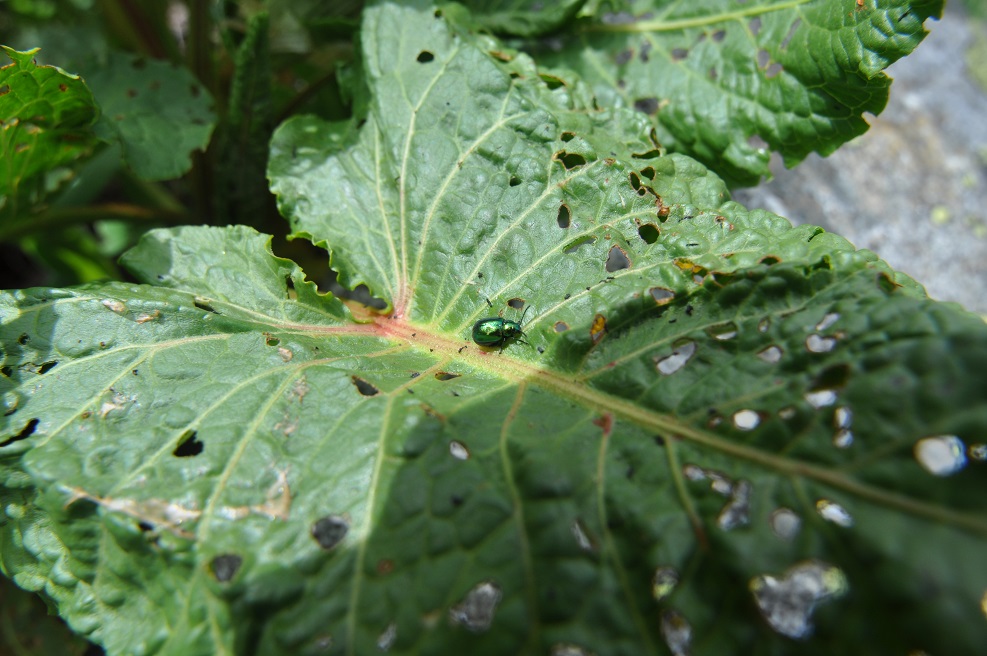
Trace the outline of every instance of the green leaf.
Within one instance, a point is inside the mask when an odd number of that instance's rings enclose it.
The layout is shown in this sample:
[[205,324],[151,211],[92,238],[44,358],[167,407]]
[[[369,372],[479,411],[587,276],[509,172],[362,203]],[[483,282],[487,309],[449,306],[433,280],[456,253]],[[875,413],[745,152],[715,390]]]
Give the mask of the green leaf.
[[79,77],[52,66],[39,66],[33,61],[37,49],[22,52],[3,46],[4,51],[13,62],[0,69],[0,123],[3,127],[0,142],[0,212],[10,220],[18,218],[44,199],[58,181],[58,175],[44,175],[85,155],[94,143],[91,126],[99,113],[89,89]]
[[163,61],[151,60],[115,53],[106,65],[93,71],[88,80],[104,112],[96,128],[97,134],[104,140],[121,145],[124,159],[139,176],[148,180],[163,180],[179,177],[191,169],[191,152],[206,148],[215,123],[215,116],[210,95],[188,70]]
[[603,104],[634,108],[653,117],[660,129],[660,141],[669,149],[694,156],[730,180],[748,185],[769,174],[769,152],[778,151],[790,168],[814,151],[826,155],[868,129],[864,113],[879,114],[887,102],[890,78],[881,71],[899,58],[911,52],[925,36],[925,20],[942,16],[942,0],[894,0],[877,4],[874,0],[789,0],[738,4],[732,0],[696,0],[684,4],[656,0],[631,0],[604,4],[611,14],[599,14],[572,37],[560,36],[553,48],[537,47],[539,63],[571,68],[590,83]]
[[[522,0],[498,0],[494,2],[480,2],[470,0],[461,3],[471,10],[473,18],[483,27],[496,32],[519,36],[535,36],[557,28],[573,17],[585,3],[585,0],[567,0],[549,3],[529,2]],[[454,5],[445,10],[454,9]]]
[[[592,111],[578,93],[544,80],[524,56],[506,62],[450,30],[431,6],[368,8],[360,41],[371,102],[362,128],[298,118],[275,136],[269,176],[295,230],[332,249],[332,262],[348,285],[365,282],[391,305],[386,316],[356,311],[317,291],[294,264],[270,254],[266,238],[246,228],[189,228],[151,233],[122,260],[139,283],[5,293],[0,304],[4,414],[0,429],[0,563],[19,585],[52,598],[71,625],[115,654],[331,653],[610,654],[754,653],[975,653],[987,638],[980,602],[987,587],[984,452],[987,429],[987,326],[956,306],[933,302],[871,255],[835,236],[730,202],[724,183],[693,160],[656,150],[642,117],[626,110]],[[472,324],[487,315],[519,320],[527,307],[524,341],[484,350],[470,340]]]

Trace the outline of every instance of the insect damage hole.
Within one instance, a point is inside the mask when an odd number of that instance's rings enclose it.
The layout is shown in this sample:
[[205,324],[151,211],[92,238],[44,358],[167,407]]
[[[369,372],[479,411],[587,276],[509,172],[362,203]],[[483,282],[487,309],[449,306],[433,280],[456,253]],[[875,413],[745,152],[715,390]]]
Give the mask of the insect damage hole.
[[33,418],[28,421],[19,433],[11,437],[0,443],[0,448],[5,447],[13,443],[30,437],[35,431],[39,423],[39,418]]
[[571,209],[564,203],[562,203],[559,208],[557,216],[557,223],[560,228],[565,229],[569,228],[571,224]]
[[352,376],[351,379],[360,394],[364,396],[371,397],[379,394],[379,389],[367,381],[356,376]]
[[434,55],[430,52],[426,50],[422,50],[418,55],[416,59],[419,63],[428,63],[434,61]]
[[638,231],[639,237],[648,244],[654,244],[660,236],[660,231],[656,224],[651,223],[640,225]]
[[198,440],[196,431],[186,431],[180,439],[178,445],[173,452],[173,455],[177,457],[188,457],[195,456],[203,452],[204,448],[204,443]]
[[566,170],[569,170],[586,165],[587,161],[585,157],[577,153],[569,153],[564,150],[555,153],[555,159],[561,163]]
[[227,582],[232,580],[242,565],[242,557],[234,554],[224,554],[214,557],[210,564],[210,568],[217,581],[222,582]]
[[510,307],[516,310],[520,310],[525,307],[525,302],[523,299],[514,297],[516,298],[509,299],[507,303],[509,307]]
[[631,263],[626,253],[619,246],[615,245],[610,249],[606,263],[605,268],[607,272],[612,273],[623,269],[627,269],[631,267]]
[[348,532],[349,524],[345,518],[339,515],[330,515],[316,521],[311,528],[311,534],[323,550],[330,550],[336,547],[344,538]]

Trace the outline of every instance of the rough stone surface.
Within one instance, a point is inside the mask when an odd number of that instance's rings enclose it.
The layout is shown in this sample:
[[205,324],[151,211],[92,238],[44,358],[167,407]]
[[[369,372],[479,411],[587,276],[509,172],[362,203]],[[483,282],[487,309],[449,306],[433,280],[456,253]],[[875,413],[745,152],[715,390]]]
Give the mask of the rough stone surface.
[[987,23],[970,18],[959,3],[950,3],[942,21],[927,24],[931,33],[914,53],[891,66],[888,72],[894,79],[888,106],[880,117],[871,118],[871,130],[825,159],[814,154],[790,171],[777,163],[774,180],[753,189],[736,190],[734,198],[750,207],[762,207],[800,223],[818,224],[847,238],[857,246],[873,250],[893,266],[923,283],[932,298],[959,302],[970,310],[987,315],[987,93],[978,83],[978,58],[966,57],[969,50],[982,48],[987,35]]

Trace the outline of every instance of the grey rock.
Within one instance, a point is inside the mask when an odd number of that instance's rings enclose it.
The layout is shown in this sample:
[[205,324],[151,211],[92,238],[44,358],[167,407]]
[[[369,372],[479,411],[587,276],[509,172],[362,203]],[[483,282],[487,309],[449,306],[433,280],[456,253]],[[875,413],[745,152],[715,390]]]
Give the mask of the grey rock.
[[872,117],[870,130],[825,159],[814,154],[790,171],[775,162],[773,180],[756,188],[735,191],[734,198],[750,207],[761,207],[797,222],[815,224],[845,237],[860,248],[871,249],[893,266],[923,283],[932,298],[959,302],[972,311],[987,315],[987,93],[978,86],[966,64],[966,53],[978,31],[986,31],[985,22],[968,21],[961,5],[950,3],[943,20],[926,25],[931,33],[915,52],[887,69],[894,80],[888,105],[880,117]]

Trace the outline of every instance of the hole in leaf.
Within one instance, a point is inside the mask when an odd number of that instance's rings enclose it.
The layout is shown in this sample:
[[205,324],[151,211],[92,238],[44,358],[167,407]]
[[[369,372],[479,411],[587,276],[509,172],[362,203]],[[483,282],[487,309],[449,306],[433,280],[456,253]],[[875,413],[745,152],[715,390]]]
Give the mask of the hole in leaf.
[[0,96],[5,95],[10,92],[10,86],[7,84],[0,86]]
[[768,66],[771,60],[770,54],[767,50],[763,49],[759,49],[756,56],[757,63],[758,67],[763,69]]
[[814,333],[808,336],[805,342],[806,349],[810,352],[815,353],[824,353],[832,351],[837,346],[837,339],[833,337],[824,336]]
[[924,469],[935,476],[948,476],[956,473],[964,468],[967,463],[964,443],[956,435],[942,435],[920,439],[915,443],[914,450],[915,458]]
[[197,309],[216,314],[220,314],[204,299],[196,298],[194,301],[194,305]]
[[569,228],[571,224],[571,212],[569,207],[563,203],[559,208],[557,218],[557,223],[560,228],[565,229]]
[[30,437],[35,431],[39,423],[40,423],[38,418],[31,418],[17,434],[0,443],[0,448],[5,447],[13,443]]
[[759,413],[753,410],[747,409],[743,409],[733,414],[733,424],[738,430],[749,431],[755,429],[760,423],[761,419]]
[[649,292],[658,306],[665,305],[671,302],[676,294],[667,288],[657,287],[651,287]]
[[347,533],[349,528],[348,522],[342,516],[336,515],[331,515],[320,519],[313,524],[311,531],[313,537],[323,549],[330,550],[334,548],[343,540]]
[[434,55],[430,52],[426,50],[422,50],[418,55],[416,59],[419,63],[426,63],[430,62],[434,60]]
[[688,656],[691,652],[692,627],[682,614],[674,610],[664,610],[661,614],[659,627],[661,634],[673,656]]
[[30,337],[27,333],[23,333],[18,337],[17,341],[20,345],[24,345],[28,343],[30,341]]
[[689,53],[687,49],[683,48],[676,48],[671,51],[672,61],[678,62],[686,59]]
[[218,582],[227,582],[233,579],[242,564],[242,557],[234,554],[223,554],[213,558],[210,565],[213,575]]
[[645,41],[642,45],[639,54],[640,59],[642,63],[648,63],[650,58],[649,54],[651,49],[652,49],[652,45],[649,41]]
[[574,253],[581,247],[588,244],[593,244],[597,238],[591,235],[586,235],[576,239],[564,246],[564,254],[570,254]]
[[514,297],[507,302],[508,306],[516,310],[520,310],[520,309],[524,308],[525,302],[523,299]]
[[278,346],[280,343],[280,339],[269,334],[265,334],[265,341],[266,345],[271,346]]
[[660,235],[660,231],[656,224],[650,223],[639,226],[638,231],[639,236],[647,243],[651,244],[655,243]]
[[584,165],[588,162],[584,156],[577,153],[569,153],[563,150],[555,154],[555,159],[561,163],[567,171]]
[[642,98],[639,98],[634,101],[634,109],[648,115],[653,115],[657,114],[659,107],[659,102],[657,97],[646,97]]
[[45,362],[40,365],[37,365],[37,367],[34,372],[40,375],[45,374],[57,365],[58,361],[53,360]]
[[603,338],[606,332],[606,318],[601,314],[596,314],[590,328],[590,336],[594,345],[598,344]]
[[564,86],[567,86],[565,80],[555,75],[544,73],[540,73],[539,76],[546,85],[549,90],[555,90]]
[[733,322],[726,322],[726,323],[715,325],[708,328],[707,332],[710,336],[719,341],[727,341],[736,337],[738,333],[737,325]]
[[641,191],[642,185],[639,175],[635,172],[631,171],[629,175],[630,184],[635,191]]
[[668,597],[677,585],[679,581],[679,573],[672,567],[664,566],[656,569],[652,579],[652,594],[656,601],[660,601]]
[[819,561],[808,561],[798,564],[786,571],[783,577],[760,575],[750,581],[749,587],[763,617],[776,632],[793,639],[806,638],[813,630],[811,616],[818,602],[844,595],[848,587],[845,576],[839,568]]
[[680,342],[673,346],[672,354],[661,358],[655,358],[656,367],[661,374],[665,375],[671,375],[683,368],[695,353],[697,347],[695,342],[690,340]]
[[363,379],[356,376],[352,376],[351,379],[358,391],[361,395],[369,397],[377,395],[380,391],[375,386]]
[[568,142],[572,140],[576,135],[570,131],[565,131],[560,136],[561,141]]
[[633,57],[633,51],[630,49],[626,49],[618,52],[615,56],[615,65],[621,66],[629,62]]
[[612,273],[621,270],[631,268],[631,263],[626,253],[618,246],[615,245],[610,249],[605,266],[607,272]]
[[188,457],[195,456],[203,452],[205,444],[197,439],[197,432],[190,430],[183,434],[178,445],[173,452],[173,455],[177,457]]
[[814,328],[818,331],[823,331],[827,329],[833,325],[840,317],[839,313],[832,312],[826,314]]
[[757,150],[767,150],[769,146],[768,142],[759,135],[758,134],[752,134],[747,140],[748,145]]
[[783,69],[783,65],[777,62],[771,62],[765,70],[765,77],[768,79],[774,78],[781,73]]
[[776,536],[783,540],[787,541],[793,539],[798,533],[801,527],[801,519],[793,510],[783,507],[775,510],[770,516],[770,520],[771,527]]
[[771,364],[775,364],[780,361],[783,354],[782,349],[775,345],[771,345],[757,354],[760,359]]
[[748,28],[752,35],[757,36],[761,28],[762,23],[760,17],[755,17],[750,20],[748,24]]
[[496,583],[487,581],[474,586],[460,603],[450,609],[450,618],[453,623],[462,625],[472,632],[483,632],[488,630],[492,624],[497,606],[501,600],[502,594],[500,588]]
[[513,187],[517,186],[521,184],[521,179],[516,176],[511,176],[510,180],[509,181],[509,186]]
[[826,499],[818,499],[815,504],[817,511],[822,518],[843,527],[849,527],[853,525],[853,519],[846,509],[836,503]]
[[654,180],[656,175],[656,171],[653,167],[649,166],[644,168],[640,170],[641,175],[642,175],[650,180]]
[[725,30],[721,29],[712,34],[712,40],[715,42],[722,42],[724,39],[726,34]]
[[458,460],[466,460],[470,458],[470,453],[466,445],[461,442],[453,440],[449,444],[450,455]]
[[461,374],[454,373],[442,371],[438,371],[435,375],[436,380],[444,382],[450,380],[457,378],[461,376]]
[[8,365],[3,365],[5,366],[0,367],[0,371],[4,376],[8,378],[12,375],[13,371],[12,367]]
[[569,326],[566,322],[562,321],[557,321],[554,325],[555,332],[560,333],[568,330]]
[[780,50],[787,50],[790,43],[801,23],[801,18],[796,18],[793,22],[786,35],[782,41],[780,45]]

